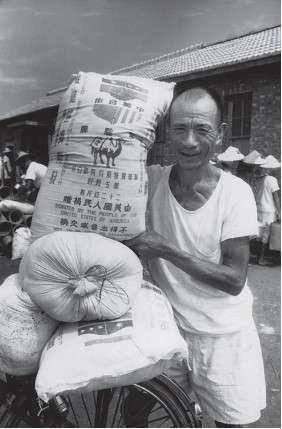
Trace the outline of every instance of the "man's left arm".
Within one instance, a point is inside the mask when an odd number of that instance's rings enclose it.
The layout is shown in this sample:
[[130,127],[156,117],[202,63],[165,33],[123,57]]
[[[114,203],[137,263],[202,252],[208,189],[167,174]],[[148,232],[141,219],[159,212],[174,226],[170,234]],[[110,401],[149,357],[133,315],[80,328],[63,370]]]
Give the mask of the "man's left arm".
[[231,295],[238,295],[242,290],[246,280],[249,257],[249,237],[242,237],[227,239],[221,243],[222,251],[222,262],[218,264],[203,260],[179,248],[162,236],[154,232],[145,232],[137,237],[124,243],[138,252],[144,253],[149,257],[159,257],[167,260],[172,263],[177,267],[193,277],[211,287],[225,292]]

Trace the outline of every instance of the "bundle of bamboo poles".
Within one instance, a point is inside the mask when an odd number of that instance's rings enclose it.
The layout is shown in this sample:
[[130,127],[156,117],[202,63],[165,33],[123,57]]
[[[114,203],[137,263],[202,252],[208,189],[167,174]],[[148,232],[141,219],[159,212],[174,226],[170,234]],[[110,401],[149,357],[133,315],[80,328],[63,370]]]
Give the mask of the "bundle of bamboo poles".
[[[32,218],[32,214],[25,214],[20,210],[16,208],[12,208],[10,209],[0,210],[0,254],[4,255],[10,258],[12,257],[12,247],[13,237],[16,230],[21,227],[26,227],[30,228]],[[5,188],[3,191],[3,187],[0,187],[0,203],[4,200],[11,201],[13,198],[13,194],[6,189]],[[3,195],[6,198],[2,198]]]

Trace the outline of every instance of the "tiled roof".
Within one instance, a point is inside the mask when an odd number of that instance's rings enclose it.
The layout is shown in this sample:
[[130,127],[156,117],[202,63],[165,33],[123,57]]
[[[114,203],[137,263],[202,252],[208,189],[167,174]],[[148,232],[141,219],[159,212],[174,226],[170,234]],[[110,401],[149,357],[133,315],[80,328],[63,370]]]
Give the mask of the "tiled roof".
[[[264,58],[280,54],[280,44],[281,26],[275,27],[212,44],[198,44],[140,63],[114,71],[111,74],[142,76],[142,77],[162,79],[176,77],[213,69]],[[61,100],[62,91],[51,95],[42,97],[38,100],[1,116],[0,121],[52,107],[57,106]]]
[[44,96],[33,102],[29,104],[25,105],[6,114],[0,116],[0,121],[7,119],[24,115],[34,112],[35,112],[48,108],[54,107],[58,105],[60,101],[62,94],[61,92],[56,94],[48,95]]
[[281,49],[280,42],[281,26],[271,28],[221,42],[205,45],[205,44],[188,47],[178,51],[140,63],[114,71],[113,74],[119,74],[140,76],[150,78],[156,78],[160,79],[171,78],[227,66],[250,61],[280,54]]

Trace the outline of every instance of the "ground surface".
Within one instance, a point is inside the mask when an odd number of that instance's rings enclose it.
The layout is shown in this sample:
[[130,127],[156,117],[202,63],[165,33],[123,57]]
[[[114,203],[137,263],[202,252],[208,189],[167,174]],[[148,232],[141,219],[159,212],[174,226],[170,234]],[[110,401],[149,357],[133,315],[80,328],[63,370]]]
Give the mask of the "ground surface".
[[[281,288],[280,277],[280,266],[266,267],[262,267],[252,264],[249,268],[249,283],[254,296],[254,315],[260,336],[265,365],[265,370],[267,386],[267,407],[264,411],[260,420],[251,426],[254,427],[267,428],[272,427],[277,428],[281,428],[280,405],[280,376],[281,361],[280,358],[280,329],[281,325],[280,318],[280,292]],[[11,273],[17,272],[19,262],[10,260],[5,257],[0,257],[0,283]],[[205,425],[209,427],[214,427],[213,423],[207,418],[205,418]]]
[[[250,265],[248,274],[249,284],[254,296],[254,316],[260,338],[264,360],[267,389],[267,407],[262,413],[261,419],[257,422],[250,425],[250,427],[263,428],[281,428],[281,353],[281,343],[280,339],[281,331],[280,305],[281,291],[281,271],[280,266],[266,267],[261,267],[257,265]],[[214,427],[214,423],[206,416],[204,420],[205,426]]]

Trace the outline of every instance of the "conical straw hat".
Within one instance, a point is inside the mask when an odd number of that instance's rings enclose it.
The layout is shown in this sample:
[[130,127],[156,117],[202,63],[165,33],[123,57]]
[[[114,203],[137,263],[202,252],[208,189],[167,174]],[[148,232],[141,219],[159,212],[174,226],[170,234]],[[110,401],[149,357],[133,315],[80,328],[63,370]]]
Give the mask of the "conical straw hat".
[[259,165],[263,163],[264,163],[264,159],[262,158],[260,153],[258,151],[254,150],[248,154],[243,160],[244,163],[250,164]]
[[263,168],[270,169],[274,169],[282,167],[280,163],[274,156],[270,155],[266,157],[263,164],[260,166]]
[[21,159],[25,157],[30,157],[30,153],[22,151],[19,151],[16,157],[15,161],[16,163]]
[[232,162],[242,160],[244,157],[244,155],[240,152],[238,148],[231,146],[229,146],[224,152],[218,155],[218,157],[217,157],[219,161],[228,162]]

